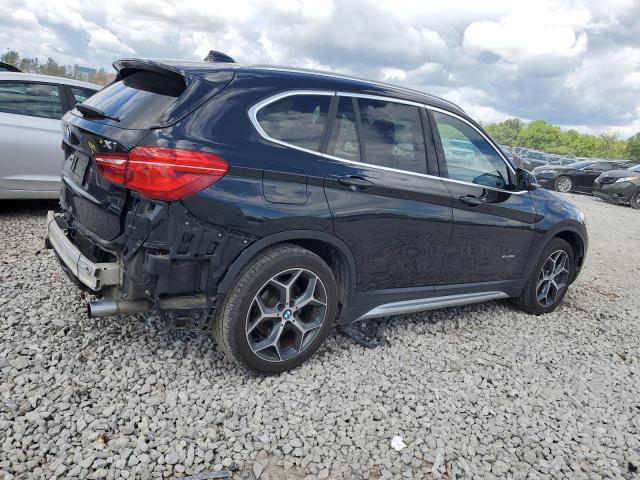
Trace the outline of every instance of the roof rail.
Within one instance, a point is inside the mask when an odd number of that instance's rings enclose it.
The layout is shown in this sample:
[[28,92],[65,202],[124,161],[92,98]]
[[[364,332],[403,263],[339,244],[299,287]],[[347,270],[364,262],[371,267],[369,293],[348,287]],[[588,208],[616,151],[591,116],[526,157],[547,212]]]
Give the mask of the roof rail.
[[373,80],[346,74],[342,74],[314,69],[298,67],[292,67],[264,64],[249,65],[249,67],[267,70],[290,72],[315,75],[340,79],[357,81],[394,89],[407,93],[423,96],[431,99],[439,101],[459,111],[464,113],[464,110],[460,106],[449,100],[417,90],[402,86],[381,81]]

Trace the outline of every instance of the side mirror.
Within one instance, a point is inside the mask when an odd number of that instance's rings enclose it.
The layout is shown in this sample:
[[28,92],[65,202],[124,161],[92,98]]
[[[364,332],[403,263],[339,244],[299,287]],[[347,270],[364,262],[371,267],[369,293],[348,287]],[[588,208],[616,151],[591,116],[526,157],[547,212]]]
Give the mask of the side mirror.
[[516,171],[516,189],[522,191],[520,190],[525,190],[530,191],[535,189],[539,187],[539,184],[538,184],[534,174],[522,168],[518,168]]

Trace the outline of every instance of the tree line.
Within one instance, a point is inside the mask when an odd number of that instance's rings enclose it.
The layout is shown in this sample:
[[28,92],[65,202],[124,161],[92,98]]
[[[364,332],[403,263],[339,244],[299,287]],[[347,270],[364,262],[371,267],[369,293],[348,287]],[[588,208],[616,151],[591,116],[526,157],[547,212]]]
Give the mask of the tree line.
[[484,125],[485,130],[489,133],[494,140],[501,144],[526,147],[551,153],[581,157],[615,159],[627,159],[640,162],[640,131],[626,140],[618,138],[615,132],[609,131],[599,135],[582,134],[573,129],[564,130],[543,120],[536,120],[529,122],[524,122],[518,118],[512,118],[501,122]]
[[23,72],[55,76],[75,79],[97,84],[104,85],[112,80],[103,67],[93,72],[81,71],[79,65],[65,65],[59,64],[54,58],[48,57],[43,63],[37,58],[22,57],[17,51],[9,50],[0,55],[0,62],[15,66]]

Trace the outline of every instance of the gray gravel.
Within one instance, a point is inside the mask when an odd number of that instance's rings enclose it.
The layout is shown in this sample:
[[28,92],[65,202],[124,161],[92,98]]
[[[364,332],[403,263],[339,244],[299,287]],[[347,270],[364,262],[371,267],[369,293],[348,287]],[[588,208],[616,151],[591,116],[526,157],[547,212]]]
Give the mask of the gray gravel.
[[[586,269],[556,313],[538,317],[523,315],[502,301],[394,318],[383,326],[382,335],[389,345],[368,350],[337,334],[331,335],[316,356],[297,370],[277,377],[261,378],[244,374],[223,359],[208,335],[170,332],[157,317],[133,316],[104,320],[84,318],[84,303],[49,251],[43,250],[43,223],[49,203],[0,205],[0,478],[211,478],[213,472],[230,471],[233,478],[455,478],[476,476],[486,478],[633,478],[640,463],[639,301],[640,297],[640,212],[581,196],[570,196],[588,215],[591,246]],[[399,435],[406,446],[399,451],[391,447],[391,439]]]

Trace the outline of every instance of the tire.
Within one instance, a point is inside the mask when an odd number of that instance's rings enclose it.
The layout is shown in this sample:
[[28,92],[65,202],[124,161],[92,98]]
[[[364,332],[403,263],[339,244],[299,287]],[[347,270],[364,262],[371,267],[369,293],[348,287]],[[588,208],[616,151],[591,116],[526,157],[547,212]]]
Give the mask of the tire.
[[630,200],[630,204],[631,208],[638,209],[640,209],[640,190],[639,190],[632,196]]
[[562,175],[555,180],[554,185],[554,190],[565,193],[572,191],[574,186],[573,184],[573,180],[569,177],[565,175]]
[[[575,259],[573,250],[569,243],[562,239],[556,237],[545,247],[520,296],[513,299],[514,306],[527,313],[539,315],[551,312],[561,303],[567,291],[569,285],[575,274]],[[562,288],[558,289],[551,286],[548,292],[549,295],[542,300],[539,299],[539,294],[544,293],[544,285],[540,285],[543,289],[539,290],[538,283],[545,274],[542,273],[543,267],[545,268],[545,273],[549,273],[549,268],[550,264],[547,263],[551,256],[557,254],[557,252],[565,252],[557,258],[566,258],[566,271],[556,277],[557,281],[556,286],[562,285]],[[552,302],[548,302],[555,289],[557,293]]]
[[[296,245],[284,244],[263,252],[245,267],[217,309],[213,324],[213,335],[218,345],[227,357],[243,368],[261,374],[274,374],[295,368],[308,359],[318,348],[331,329],[336,316],[338,295],[336,281],[331,269],[318,255]],[[292,303],[285,305],[287,299]]]

